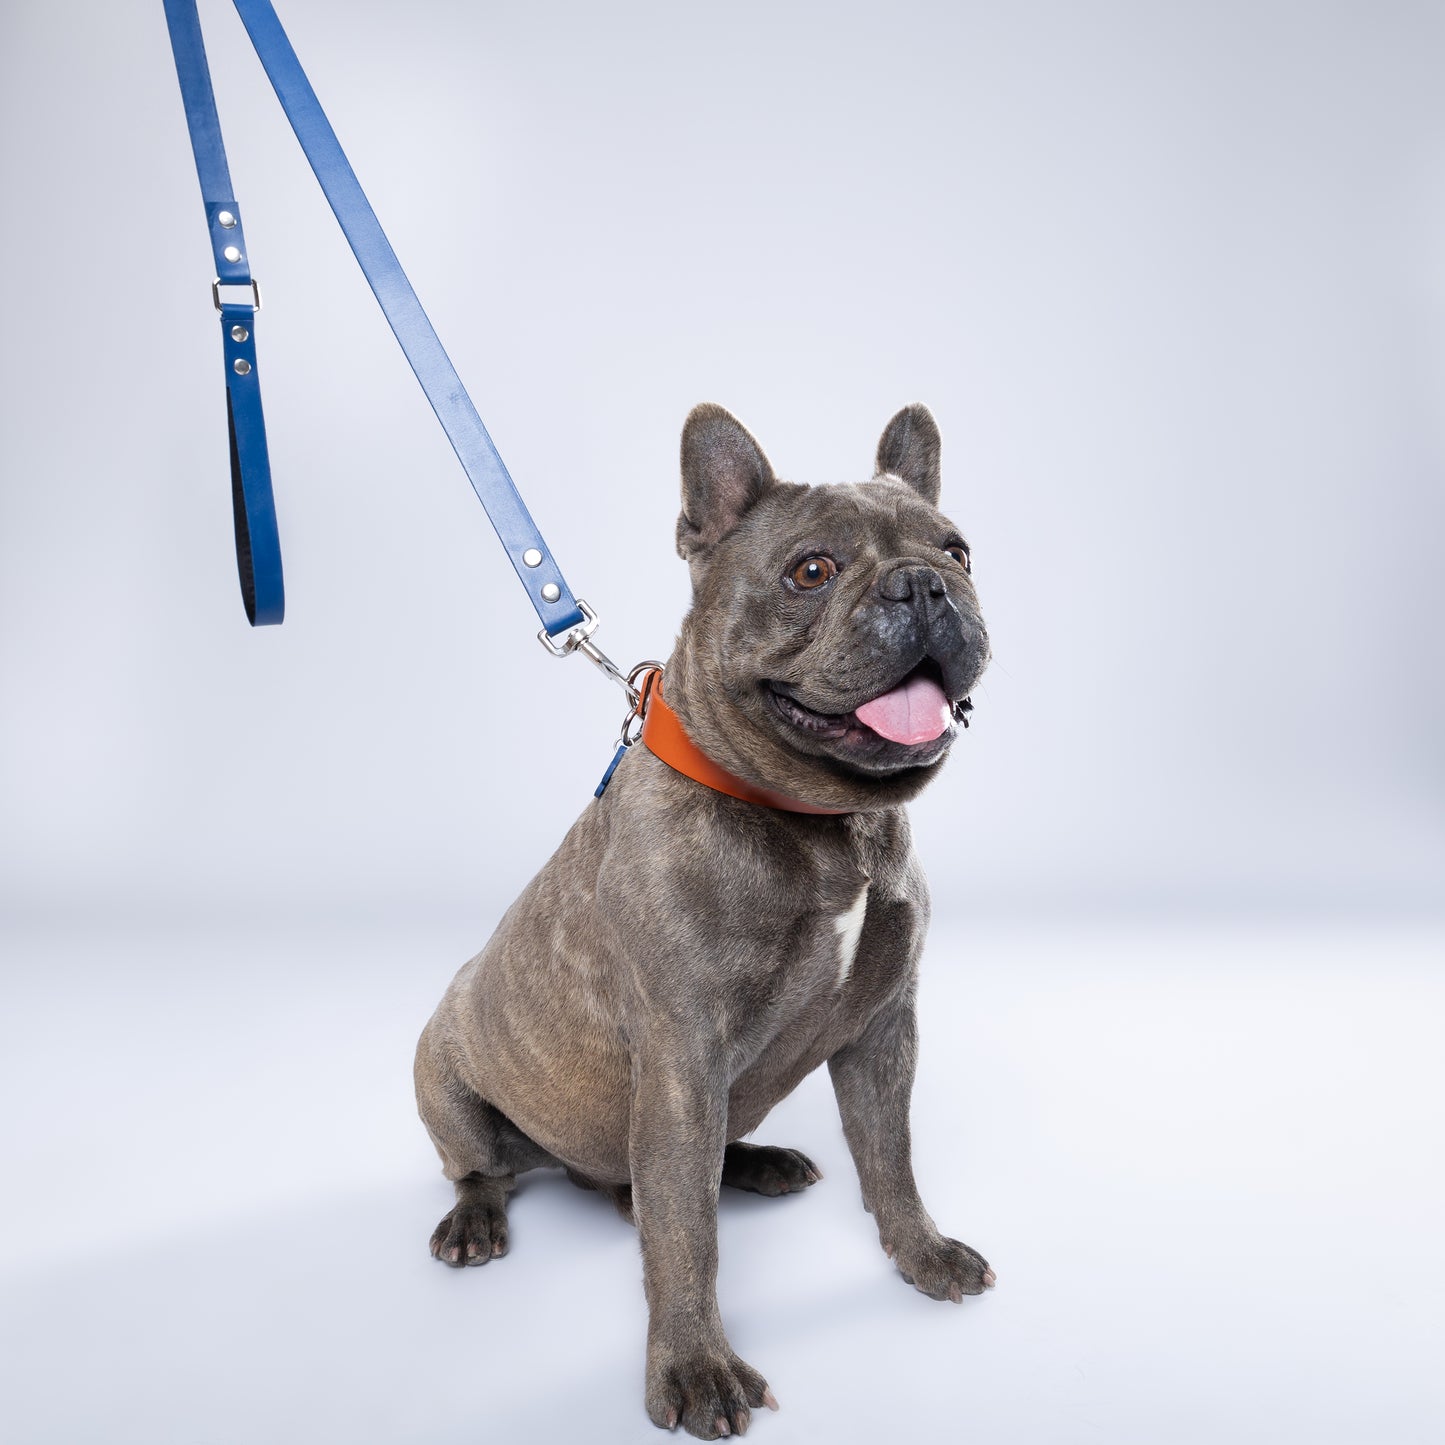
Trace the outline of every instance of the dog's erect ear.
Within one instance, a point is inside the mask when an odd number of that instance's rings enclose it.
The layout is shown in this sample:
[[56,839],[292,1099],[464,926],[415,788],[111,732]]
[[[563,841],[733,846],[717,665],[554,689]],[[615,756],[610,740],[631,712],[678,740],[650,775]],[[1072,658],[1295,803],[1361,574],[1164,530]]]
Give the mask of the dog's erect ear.
[[679,554],[686,559],[717,542],[735,527],[749,509],[776,483],[768,460],[752,436],[725,408],[706,402],[695,407],[686,419],[681,440],[682,511],[678,521],[676,538]]
[[896,476],[914,488],[930,505],[937,506],[940,494],[941,435],[930,410],[919,402],[902,409],[891,419],[880,440],[876,460],[876,473]]

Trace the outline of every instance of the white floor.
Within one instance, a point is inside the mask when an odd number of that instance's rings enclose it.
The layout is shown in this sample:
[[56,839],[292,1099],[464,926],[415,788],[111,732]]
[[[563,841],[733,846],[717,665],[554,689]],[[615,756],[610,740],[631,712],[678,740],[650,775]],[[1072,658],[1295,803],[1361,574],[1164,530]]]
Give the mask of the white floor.
[[[997,1290],[956,1307],[917,1296],[891,1269],[862,1210],[824,1075],[811,1078],[756,1136],[805,1148],[827,1177],[808,1194],[773,1201],[726,1192],[721,1206],[722,1308],[735,1349],[767,1375],[784,1408],[754,1417],[759,1442],[941,1438],[992,1442],[1433,1442],[1445,1438],[1445,1218],[1442,927],[1093,926],[936,930],[927,961],[914,1139],[924,1193],[941,1227],[983,1250],[999,1273]],[[1,1023],[0,1436],[18,1442],[441,1442],[658,1439],[641,1410],[644,1319],[636,1238],[605,1204],[554,1176],[531,1175],[512,1200],[512,1254],[482,1270],[449,1271],[429,1259],[425,1241],[450,1199],[410,1099],[410,1047],[443,984],[480,939],[471,927],[351,936],[318,928],[258,937],[146,932],[5,934]]]

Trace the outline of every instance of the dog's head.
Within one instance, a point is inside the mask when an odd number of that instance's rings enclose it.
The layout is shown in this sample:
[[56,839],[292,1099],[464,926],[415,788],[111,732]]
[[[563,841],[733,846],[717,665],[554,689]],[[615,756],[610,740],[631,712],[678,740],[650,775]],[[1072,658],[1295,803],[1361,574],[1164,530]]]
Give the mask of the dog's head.
[[867,810],[908,800],[934,775],[957,734],[957,718],[991,653],[972,580],[968,545],[959,529],[938,510],[940,436],[931,412],[917,404],[898,412],[882,434],[872,481],[815,487],[780,482],[751,434],[721,406],[701,405],[688,416],[682,439],[682,510],[677,529],[677,548],[691,569],[694,599],[669,670],[666,693],[698,745],[724,767],[756,784],[826,807]]

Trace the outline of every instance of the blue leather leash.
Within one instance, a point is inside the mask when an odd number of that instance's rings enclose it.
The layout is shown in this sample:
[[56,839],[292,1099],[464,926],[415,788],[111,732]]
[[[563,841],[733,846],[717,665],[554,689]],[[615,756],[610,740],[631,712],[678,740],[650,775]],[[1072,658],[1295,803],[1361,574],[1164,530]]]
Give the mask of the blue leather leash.
[[[252,625],[280,624],[284,616],[284,584],[255,349],[255,314],[260,308],[260,292],[252,275],[238,206],[235,201],[194,0],[165,0],[166,13],[215,260],[212,297],[221,320],[237,563],[245,611]],[[221,300],[221,287],[245,286],[251,292],[247,301]]]
[[[570,591],[381,228],[269,0],[233,1],[305,154],[380,305],[458,457],[542,623],[541,640],[555,656],[580,651],[634,696],[629,680],[589,640],[597,625],[596,614]],[[215,257],[214,301],[221,316],[226,373],[238,563],[247,614],[253,625],[282,622],[284,608],[281,561],[260,397],[254,334],[255,313],[261,308],[224,151],[195,0],[163,0]],[[245,301],[222,300],[220,288],[238,285],[251,289]]]

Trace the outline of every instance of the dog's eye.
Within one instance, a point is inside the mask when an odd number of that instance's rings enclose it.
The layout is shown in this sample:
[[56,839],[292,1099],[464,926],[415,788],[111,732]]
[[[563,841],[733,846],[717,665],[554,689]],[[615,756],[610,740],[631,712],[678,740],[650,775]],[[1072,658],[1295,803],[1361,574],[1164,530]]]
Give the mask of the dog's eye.
[[814,556],[806,559],[795,567],[790,575],[793,585],[802,590],[811,590],[822,586],[837,574],[838,568],[831,558],[824,556]]
[[967,548],[961,544],[952,544],[943,549],[962,566],[965,572],[971,572],[971,559]]

